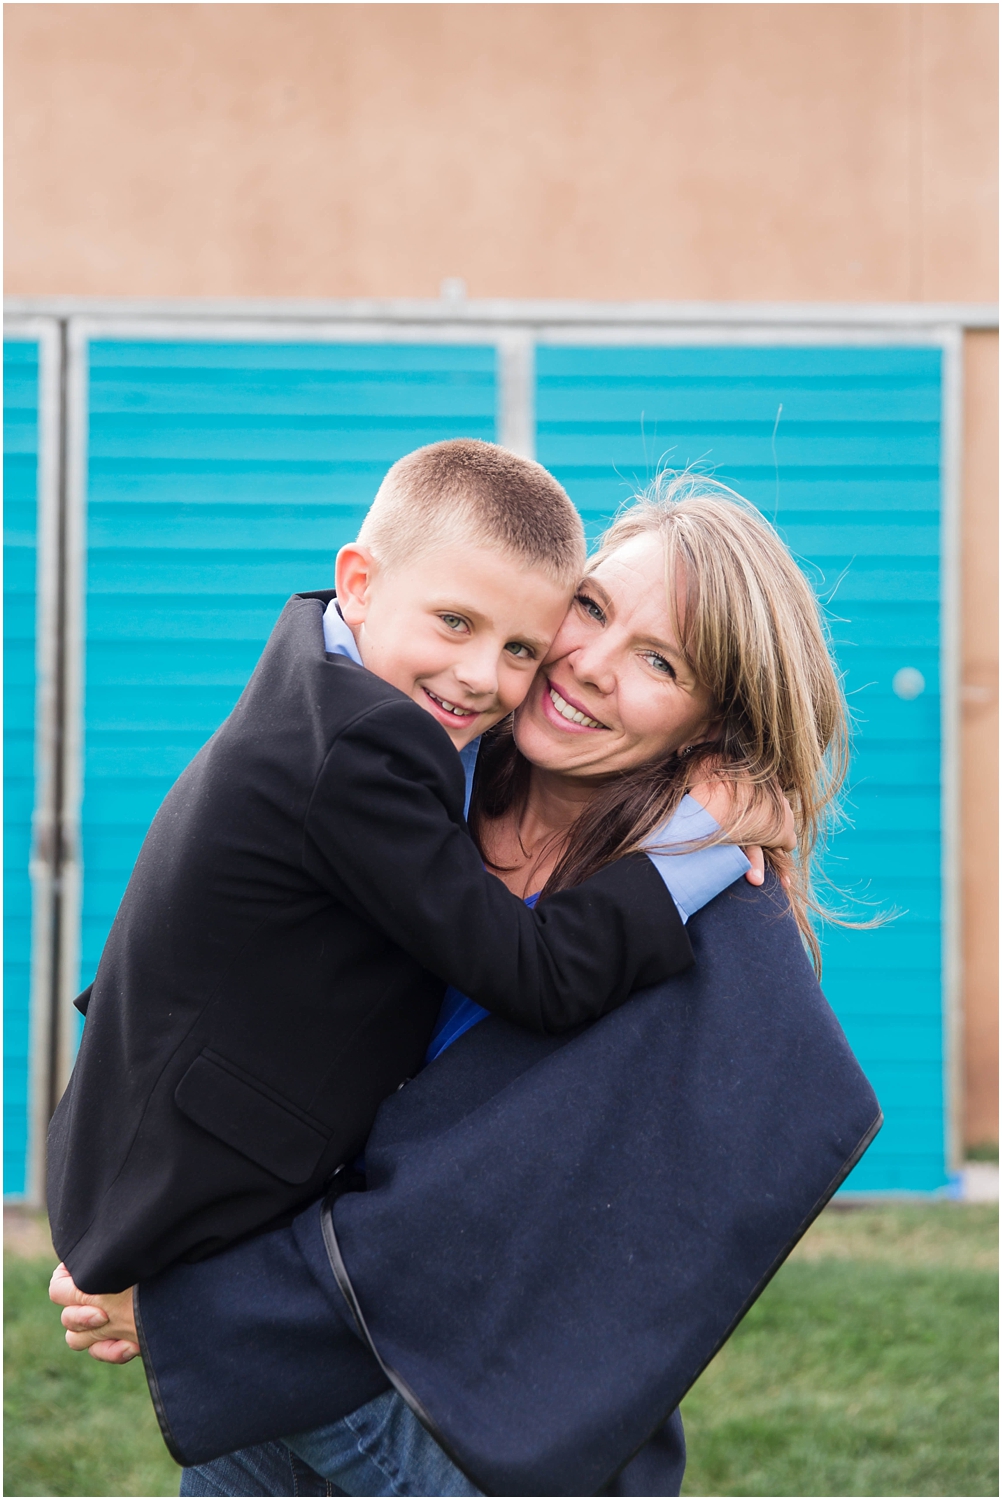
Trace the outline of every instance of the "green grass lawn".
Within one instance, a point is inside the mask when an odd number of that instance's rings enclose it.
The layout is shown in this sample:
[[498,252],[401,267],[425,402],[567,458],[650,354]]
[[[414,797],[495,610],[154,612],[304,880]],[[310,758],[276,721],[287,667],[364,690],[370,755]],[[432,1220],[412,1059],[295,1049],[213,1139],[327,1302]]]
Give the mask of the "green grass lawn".
[[161,1441],[140,1359],[122,1367],[105,1366],[86,1355],[72,1354],[66,1347],[56,1308],[48,1301],[47,1290],[53,1259],[29,1259],[5,1255],[5,1413],[4,1494],[10,1496],[177,1496],[180,1472]]
[[828,1210],[682,1404],[690,1458],[682,1494],[712,1496],[994,1496],[998,1495],[997,1291],[997,1211],[993,1206],[944,1204],[926,1208]]
[[[997,1211],[991,1206],[940,1204],[921,1208],[828,1210],[683,1403],[690,1459],[683,1493],[716,1496],[997,1495]],[[52,1260],[9,1255],[6,1266],[6,1496],[176,1495],[179,1472],[161,1444],[139,1361],[114,1369],[66,1351],[57,1315],[45,1296]]]

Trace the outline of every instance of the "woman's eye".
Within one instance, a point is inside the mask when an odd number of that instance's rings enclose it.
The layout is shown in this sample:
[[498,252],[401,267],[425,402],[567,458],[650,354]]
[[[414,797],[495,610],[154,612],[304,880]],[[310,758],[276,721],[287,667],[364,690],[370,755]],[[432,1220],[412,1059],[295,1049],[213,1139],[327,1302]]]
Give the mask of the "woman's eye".
[[466,628],[466,621],[461,617],[457,615],[449,613],[444,613],[440,617],[443,622],[451,630],[459,631]]
[[579,593],[576,597],[576,601],[591,617],[600,622],[604,623],[605,619],[604,613],[596,601],[589,596],[583,593]]
[[520,660],[535,660],[535,651],[524,643],[514,642],[509,642],[506,646],[506,651]]
[[658,653],[654,652],[645,652],[641,655],[655,671],[670,676],[673,680],[676,676],[676,672],[672,665],[668,660]]

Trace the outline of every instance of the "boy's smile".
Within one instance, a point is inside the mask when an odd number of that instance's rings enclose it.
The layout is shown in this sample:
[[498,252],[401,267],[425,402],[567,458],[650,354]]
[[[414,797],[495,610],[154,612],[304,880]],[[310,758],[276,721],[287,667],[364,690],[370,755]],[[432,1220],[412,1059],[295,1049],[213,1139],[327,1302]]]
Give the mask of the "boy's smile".
[[[430,712],[440,710],[448,716],[447,723],[450,718],[458,728],[461,723],[463,727],[468,727],[468,722],[477,716],[478,710],[471,708],[464,708],[458,705],[449,703],[425,687],[424,690],[431,702]],[[449,728],[454,727],[450,723]]]
[[539,569],[523,564],[504,552],[458,538],[418,556],[410,564],[384,568],[365,547],[353,543],[338,553],[336,576],[338,602],[366,667],[416,701],[442,725],[459,750],[521,704],[568,607],[569,590]]

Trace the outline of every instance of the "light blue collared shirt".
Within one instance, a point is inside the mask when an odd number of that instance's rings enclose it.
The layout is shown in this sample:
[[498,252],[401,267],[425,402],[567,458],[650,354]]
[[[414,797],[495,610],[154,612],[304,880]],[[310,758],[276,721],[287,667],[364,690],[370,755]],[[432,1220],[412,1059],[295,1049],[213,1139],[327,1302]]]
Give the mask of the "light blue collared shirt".
[[[719,832],[719,825],[697,800],[686,794],[671,818],[645,841],[645,850],[673,898],[683,922],[744,874],[751,866],[737,845],[723,843],[680,853],[669,853],[671,845],[683,845],[710,837]],[[335,600],[331,600],[323,614],[323,629],[326,652],[345,656],[359,665],[363,665],[353,633],[342,617]],[[480,741],[479,737],[459,752],[466,781],[465,810],[468,814]]]
[[672,895],[683,922],[752,868],[739,846],[729,843],[720,843],[680,853],[671,852],[671,845],[685,845],[717,835],[721,830],[712,815],[692,795],[686,794],[670,818],[645,840],[644,848]]
[[341,615],[336,599],[332,599],[326,607],[323,617],[323,631],[326,653],[346,656],[359,665],[363,664],[353,633]]

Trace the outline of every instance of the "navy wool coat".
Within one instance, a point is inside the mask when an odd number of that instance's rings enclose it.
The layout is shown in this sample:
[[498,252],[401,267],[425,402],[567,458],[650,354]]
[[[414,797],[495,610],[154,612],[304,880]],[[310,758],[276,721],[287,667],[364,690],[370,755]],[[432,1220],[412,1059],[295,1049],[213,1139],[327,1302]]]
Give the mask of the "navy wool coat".
[[591,1026],[555,1038],[531,1034],[493,1016],[475,1027],[381,1107],[366,1149],[366,1190],[340,1190],[345,1173],[322,1201],[291,1222],[199,1264],[174,1267],[138,1288],[137,1303],[146,1366],[165,1436],[177,1458],[190,1463],[333,1420],[392,1384],[477,1487],[494,1495],[677,1494],[676,1406],[877,1133],[880,1108],[813,974],[777,882],[756,889],[738,881],[688,924],[697,964]]

